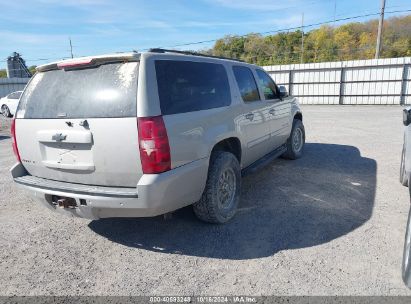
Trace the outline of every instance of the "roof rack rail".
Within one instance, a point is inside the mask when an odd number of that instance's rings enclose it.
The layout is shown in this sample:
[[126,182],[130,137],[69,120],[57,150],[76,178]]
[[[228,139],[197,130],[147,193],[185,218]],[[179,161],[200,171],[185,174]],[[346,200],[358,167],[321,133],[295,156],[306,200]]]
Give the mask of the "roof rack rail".
[[219,56],[208,55],[196,52],[188,51],[173,50],[169,49],[157,48],[152,48],[148,50],[149,52],[162,53],[174,53],[188,55],[192,55],[197,56],[214,58],[221,59],[231,60],[240,62],[244,62],[243,60],[225,57]]

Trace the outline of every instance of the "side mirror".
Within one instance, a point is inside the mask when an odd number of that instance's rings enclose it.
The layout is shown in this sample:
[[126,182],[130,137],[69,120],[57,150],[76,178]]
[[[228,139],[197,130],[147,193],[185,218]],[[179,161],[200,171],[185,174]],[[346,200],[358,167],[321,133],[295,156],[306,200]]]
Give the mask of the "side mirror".
[[403,124],[406,126],[410,125],[411,121],[411,109],[404,109],[403,112]]
[[281,85],[280,87],[279,85],[279,93],[281,98],[288,97],[289,95],[287,90],[285,86]]

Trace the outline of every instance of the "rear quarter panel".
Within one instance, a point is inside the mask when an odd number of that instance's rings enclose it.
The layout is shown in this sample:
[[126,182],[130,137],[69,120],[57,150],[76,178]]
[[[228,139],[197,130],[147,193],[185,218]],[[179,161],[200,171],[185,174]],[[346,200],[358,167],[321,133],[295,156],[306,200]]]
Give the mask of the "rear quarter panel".
[[194,112],[163,116],[168,134],[172,159],[172,167],[178,167],[198,159],[207,158],[211,152],[216,143],[230,137],[241,137],[236,131],[234,116],[241,115],[240,107],[232,106]]
[[184,55],[144,53],[141,58],[140,73],[138,91],[138,116],[141,117],[161,115],[160,103],[158,93],[155,68],[155,60],[172,60],[200,62],[207,62],[221,64],[225,67],[229,82],[232,102],[230,106],[205,110],[163,116],[167,131],[170,145],[172,164],[172,169],[199,159],[208,158],[215,144],[222,140],[231,137],[237,137],[243,145],[243,134],[240,128],[237,127],[235,122],[244,114],[242,106],[238,101],[238,95],[231,70],[231,66],[229,62],[221,60],[217,60],[205,57],[201,58]]

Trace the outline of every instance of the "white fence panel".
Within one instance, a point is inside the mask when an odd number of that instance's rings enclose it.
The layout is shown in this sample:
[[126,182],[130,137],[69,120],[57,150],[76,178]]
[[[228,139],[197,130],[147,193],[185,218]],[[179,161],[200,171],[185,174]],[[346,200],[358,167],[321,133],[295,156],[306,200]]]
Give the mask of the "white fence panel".
[[290,94],[299,98],[300,103],[305,104],[383,104],[390,105],[411,104],[411,57],[381,59],[318,63],[286,65],[280,66],[268,66],[264,67],[275,81],[279,85],[284,85],[289,90]]
[[29,80],[29,78],[0,78],[0,98],[5,96],[12,92],[16,91],[23,90],[25,86]]
[[404,81],[403,84],[404,100],[404,104],[411,104],[411,65],[407,65],[403,72],[403,77]]

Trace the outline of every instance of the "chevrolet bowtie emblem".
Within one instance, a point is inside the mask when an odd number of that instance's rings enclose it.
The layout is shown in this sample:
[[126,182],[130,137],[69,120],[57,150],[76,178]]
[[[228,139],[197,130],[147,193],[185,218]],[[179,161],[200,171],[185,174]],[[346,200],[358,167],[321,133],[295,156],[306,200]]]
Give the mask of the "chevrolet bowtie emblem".
[[63,135],[62,133],[56,133],[58,134],[54,134],[52,137],[52,140],[54,140],[58,142],[62,141],[66,139],[67,135]]

